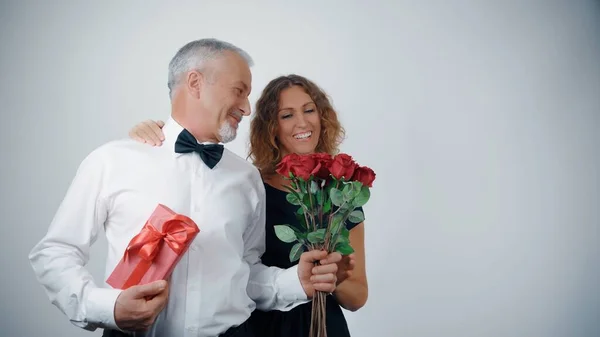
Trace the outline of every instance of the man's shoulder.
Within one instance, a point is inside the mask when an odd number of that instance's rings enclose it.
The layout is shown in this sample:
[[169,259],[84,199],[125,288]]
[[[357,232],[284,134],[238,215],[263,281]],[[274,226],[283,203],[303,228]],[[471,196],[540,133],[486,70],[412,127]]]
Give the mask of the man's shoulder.
[[156,147],[133,140],[129,138],[125,138],[121,139],[113,140],[100,145],[94,149],[85,157],[84,162],[99,164],[113,162],[118,162],[121,160],[128,159],[130,160],[137,155],[142,155],[156,151]]
[[232,151],[226,148],[224,150],[224,157],[226,156],[229,162],[234,168],[238,172],[242,172],[254,182],[262,187],[262,177],[259,171],[255,165],[246,159]]
[[226,156],[230,160],[232,164],[236,166],[236,169],[241,170],[246,170],[250,172],[258,174],[258,170],[252,163],[236,153],[226,148],[224,148],[224,156]]

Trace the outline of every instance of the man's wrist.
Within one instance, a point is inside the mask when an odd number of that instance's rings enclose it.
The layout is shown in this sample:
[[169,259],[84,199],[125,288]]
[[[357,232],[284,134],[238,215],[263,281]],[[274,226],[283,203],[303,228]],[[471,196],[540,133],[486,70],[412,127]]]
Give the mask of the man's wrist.
[[122,290],[118,289],[104,288],[96,288],[90,290],[86,300],[86,319],[90,322],[108,329],[120,330],[116,323],[115,316],[115,307],[118,296],[121,294]]
[[300,280],[298,270],[298,266],[296,265],[289,268],[281,270],[281,273],[278,275],[277,280],[278,297],[282,300],[287,302],[306,301],[308,298],[306,291]]

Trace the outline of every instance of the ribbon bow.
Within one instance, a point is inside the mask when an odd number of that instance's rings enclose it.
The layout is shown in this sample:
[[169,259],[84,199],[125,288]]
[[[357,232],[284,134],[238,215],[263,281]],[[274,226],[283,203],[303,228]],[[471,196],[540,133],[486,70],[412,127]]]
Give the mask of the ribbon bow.
[[152,261],[158,253],[162,245],[163,240],[172,250],[178,254],[182,252],[189,237],[199,231],[195,226],[185,226],[181,223],[186,223],[191,220],[181,215],[177,215],[165,222],[162,227],[161,231],[157,230],[154,226],[147,222],[139,233],[131,240],[129,245],[126,250],[126,255],[134,254],[146,261]]

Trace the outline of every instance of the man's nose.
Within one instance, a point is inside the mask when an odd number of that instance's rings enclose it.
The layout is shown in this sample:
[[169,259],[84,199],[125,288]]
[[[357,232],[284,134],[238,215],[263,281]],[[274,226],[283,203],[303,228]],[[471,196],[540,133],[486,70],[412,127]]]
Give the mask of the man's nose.
[[245,116],[249,116],[251,113],[251,108],[250,104],[249,99],[246,99],[240,107],[240,109],[243,115]]

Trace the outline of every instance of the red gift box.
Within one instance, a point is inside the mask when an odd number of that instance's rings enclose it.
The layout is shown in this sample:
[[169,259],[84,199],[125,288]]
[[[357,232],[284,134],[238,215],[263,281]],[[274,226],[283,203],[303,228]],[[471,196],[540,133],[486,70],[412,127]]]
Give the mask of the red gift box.
[[198,226],[188,217],[174,212],[164,205],[159,204],[149,218],[139,234],[132,238],[121,260],[108,278],[106,282],[114,288],[126,289],[134,285],[144,284],[159,280],[168,278],[175,267],[199,231]]

